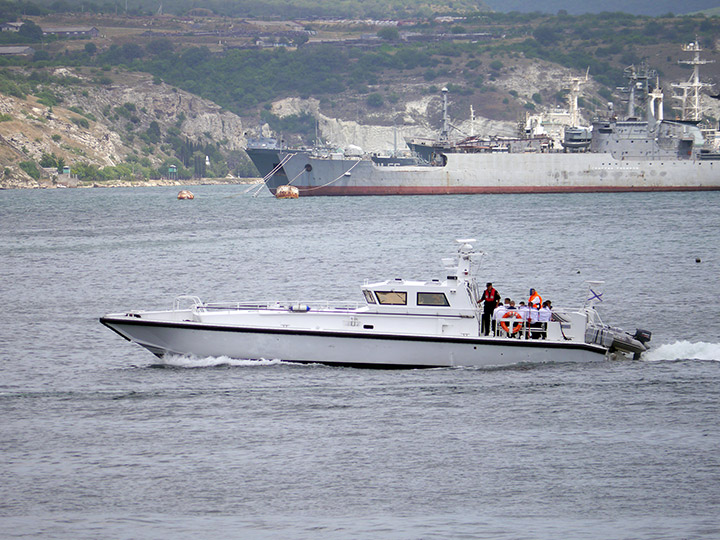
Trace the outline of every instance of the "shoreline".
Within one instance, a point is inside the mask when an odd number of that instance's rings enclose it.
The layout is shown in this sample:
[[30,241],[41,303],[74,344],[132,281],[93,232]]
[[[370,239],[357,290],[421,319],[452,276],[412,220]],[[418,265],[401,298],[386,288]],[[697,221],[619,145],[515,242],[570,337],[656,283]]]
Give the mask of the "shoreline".
[[173,186],[181,188],[189,186],[208,185],[245,185],[262,184],[262,178],[201,178],[203,179],[181,180],[171,180],[167,179],[149,180],[136,180],[128,181],[116,180],[104,182],[96,182],[78,183],[74,185],[68,185],[71,183],[57,182],[30,182],[19,184],[0,184],[0,190],[25,189],[77,189],[100,188],[131,187],[162,187]]

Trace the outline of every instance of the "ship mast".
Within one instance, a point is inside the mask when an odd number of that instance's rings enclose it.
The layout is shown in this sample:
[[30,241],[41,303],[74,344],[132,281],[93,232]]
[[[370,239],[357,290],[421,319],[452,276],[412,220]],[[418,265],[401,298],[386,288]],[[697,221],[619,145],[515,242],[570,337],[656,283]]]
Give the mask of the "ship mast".
[[683,51],[693,53],[693,58],[690,60],[679,60],[678,63],[692,65],[693,67],[693,72],[690,78],[686,82],[673,84],[673,88],[679,92],[673,97],[681,102],[680,108],[682,120],[700,121],[702,113],[700,102],[701,89],[712,85],[700,82],[699,71],[699,66],[713,62],[710,60],[704,60],[699,57],[702,50],[697,40],[681,47]]
[[447,110],[447,95],[449,90],[445,87],[442,88],[443,102],[443,126],[442,131],[440,135],[440,141],[447,141],[449,137],[448,121]]
[[654,71],[649,70],[643,61],[637,69],[635,65],[628,66],[625,70],[625,75],[628,80],[628,86],[623,88],[617,88],[622,92],[627,94],[627,118],[636,118],[636,113],[635,109],[636,103],[636,93],[639,89],[642,93],[641,104],[646,99],[649,93],[648,82],[650,77],[655,74]]
[[475,119],[474,112],[472,104],[470,106],[470,136],[473,137],[474,135],[474,123]]
[[578,77],[573,77],[568,80],[569,91],[568,98],[570,121],[570,127],[579,127],[579,117],[578,98],[580,94],[580,90],[582,85],[588,82],[589,68],[584,78]]

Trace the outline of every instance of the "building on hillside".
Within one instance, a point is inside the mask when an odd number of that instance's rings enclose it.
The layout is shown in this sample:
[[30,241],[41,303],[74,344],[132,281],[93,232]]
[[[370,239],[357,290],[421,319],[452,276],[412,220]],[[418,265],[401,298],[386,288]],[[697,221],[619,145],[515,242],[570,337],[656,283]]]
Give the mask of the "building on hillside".
[[32,47],[26,46],[2,46],[0,49],[0,56],[9,56],[13,55],[22,56],[28,56],[32,55],[36,52]]
[[0,31],[5,31],[18,32],[20,28],[24,23],[22,22],[7,22],[0,24]]
[[100,31],[95,27],[48,27],[42,26],[43,35],[56,35],[59,37],[98,37]]

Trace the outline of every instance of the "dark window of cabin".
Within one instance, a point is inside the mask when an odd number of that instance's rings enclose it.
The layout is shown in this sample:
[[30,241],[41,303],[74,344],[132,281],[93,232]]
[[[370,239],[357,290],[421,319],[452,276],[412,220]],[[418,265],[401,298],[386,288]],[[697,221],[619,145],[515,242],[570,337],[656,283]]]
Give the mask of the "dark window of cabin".
[[375,304],[376,302],[374,297],[371,291],[365,290],[363,290],[363,293],[368,304]]
[[376,295],[380,304],[387,305],[407,305],[407,292],[402,292],[388,291],[384,292],[380,291],[376,291]]
[[449,306],[448,301],[444,293],[439,293],[419,292],[417,295],[417,306]]

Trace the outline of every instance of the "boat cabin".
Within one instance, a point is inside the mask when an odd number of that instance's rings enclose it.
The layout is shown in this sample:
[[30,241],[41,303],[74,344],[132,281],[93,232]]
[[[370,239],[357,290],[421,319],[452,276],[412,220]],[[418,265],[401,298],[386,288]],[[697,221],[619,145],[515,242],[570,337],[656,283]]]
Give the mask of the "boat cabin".
[[470,240],[458,240],[461,245],[458,259],[450,258],[441,259],[447,276],[443,282],[437,279],[429,281],[407,281],[400,278],[374,283],[365,283],[361,288],[369,309],[380,313],[395,312],[426,314],[451,314],[467,317],[476,317],[477,308],[475,280],[470,277],[470,259],[473,254],[472,242],[476,240]]
[[465,283],[458,282],[456,278],[446,280],[442,282],[438,280],[424,281],[408,281],[398,278],[376,283],[367,283],[362,286],[362,291],[368,307],[377,312],[425,312],[430,313],[467,311],[472,313],[476,310]]

